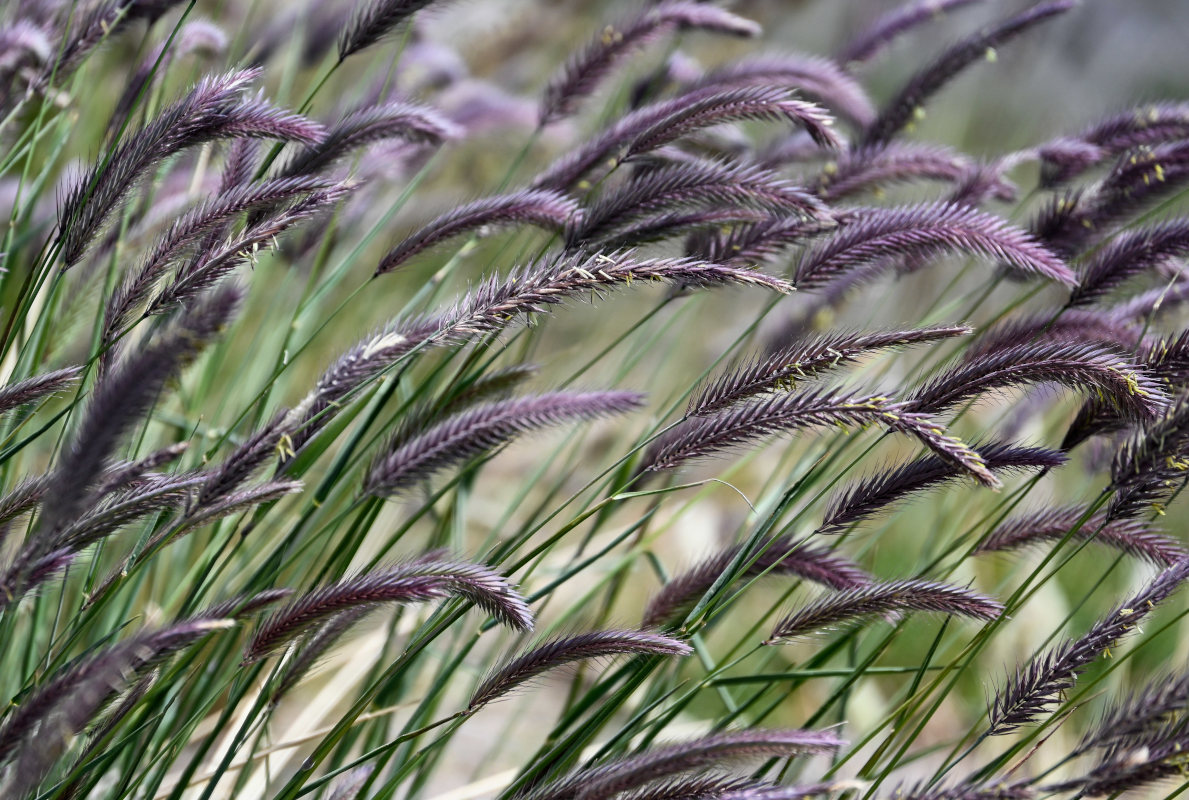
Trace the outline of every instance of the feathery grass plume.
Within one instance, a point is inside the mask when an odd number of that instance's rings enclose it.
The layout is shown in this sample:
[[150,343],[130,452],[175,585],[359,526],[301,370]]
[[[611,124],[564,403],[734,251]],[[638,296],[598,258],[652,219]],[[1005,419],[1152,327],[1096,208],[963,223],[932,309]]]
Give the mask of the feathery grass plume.
[[[937,456],[925,456],[889,470],[860,480],[847,489],[838,493],[830,502],[818,532],[838,532],[916,494],[928,491],[967,476],[963,470],[957,469],[951,461]],[[990,442],[973,445],[973,449],[980,455],[986,466],[992,473],[1013,472],[1031,469],[1052,469],[1063,465],[1067,459],[1063,453],[1045,448],[1019,446],[1003,442]]]
[[827,372],[856,362],[863,356],[879,350],[894,349],[965,335],[973,332],[969,326],[938,326],[910,330],[866,332],[835,332],[797,341],[780,348],[771,348],[769,352],[729,369],[705,386],[691,398],[686,416],[703,416],[759,394],[793,390],[798,380],[812,380]]
[[228,45],[226,34],[221,29],[209,22],[199,20],[186,23],[179,31],[169,47],[162,43],[153,48],[140,62],[135,71],[128,79],[124,90],[112,111],[107,127],[107,136],[112,136],[129,122],[129,116],[135,107],[138,99],[147,91],[152,82],[165,74],[174,61],[192,52],[203,51],[212,54],[222,54]]
[[903,5],[883,14],[848,42],[839,52],[836,58],[839,63],[845,64],[869,61],[889,46],[894,40],[917,27],[930,22],[947,12],[982,1],[980,0],[912,0]]
[[1140,146],[1162,144],[1189,138],[1189,104],[1162,102],[1138,107],[1109,116],[1075,136],[1058,138],[1037,148],[1036,152],[1041,162],[1041,185],[1049,187],[1072,180],[1094,166]]
[[611,190],[573,217],[566,231],[566,246],[572,249],[604,239],[618,230],[637,222],[645,215],[693,207],[741,206],[771,211],[805,220],[819,220],[828,217],[824,205],[813,196],[781,179],[767,170],[718,162],[696,161],[650,170]]
[[1071,294],[1068,305],[1072,307],[1095,303],[1128,279],[1146,272],[1168,266],[1189,254],[1189,220],[1178,219],[1168,222],[1121,232],[1100,248],[1091,253],[1078,269],[1079,285]]
[[[758,554],[738,576],[739,580],[751,579],[764,574],[795,576],[836,589],[854,588],[873,582],[873,578],[849,560],[826,548],[787,536],[780,536],[761,546]],[[670,579],[649,602],[644,613],[642,626],[653,627],[675,622],[679,614],[687,612],[697,599],[704,595],[730,566],[744,547],[740,543],[722,550]]]
[[210,198],[175,220],[135,271],[129,274],[110,297],[106,305],[102,340],[110,345],[124,329],[136,321],[136,312],[144,304],[173,264],[184,257],[201,258],[202,254],[194,250],[212,246],[208,235],[221,233],[239,216],[245,212],[267,208],[329,190],[334,185],[318,178],[301,177],[262,181],[258,183],[225,187],[218,196]]
[[1107,508],[1107,519],[1135,517],[1152,510],[1163,513],[1165,504],[1178,490],[1189,470],[1189,401],[1183,392],[1176,399],[1169,413],[1152,424],[1142,428],[1118,449],[1112,464],[1110,489],[1115,492]]
[[99,0],[90,4],[57,4],[54,8],[54,34],[62,38],[54,44],[55,59],[46,64],[33,80],[30,87],[35,92],[43,93],[50,88],[51,81],[60,86],[75,72],[92,52],[111,37],[119,33],[131,20],[128,0]]
[[1076,276],[1060,259],[1029,234],[994,215],[961,205],[939,203],[893,208],[856,209],[838,231],[805,253],[796,269],[795,284],[800,288],[816,288],[842,273],[891,257],[932,256],[947,253],[970,254],[1008,263],[1023,272],[1070,286],[1077,285]]
[[472,381],[449,387],[447,394],[408,410],[403,417],[396,431],[389,440],[389,447],[396,447],[417,436],[444,418],[456,415],[479,404],[508,399],[520,384],[537,373],[540,367],[530,364],[519,364],[478,375]]
[[624,249],[683,236],[687,238],[686,255],[712,261],[716,259],[706,257],[701,245],[703,237],[721,232],[724,227],[747,223],[759,223],[769,218],[765,212],[737,206],[718,209],[698,209],[686,211],[661,212],[631,219],[614,232],[602,238],[599,246],[611,249]]
[[259,75],[259,70],[241,70],[204,79],[186,96],[165,110],[151,122],[116,146],[109,158],[99,160],[70,190],[60,208],[58,239],[67,268],[77,263],[116,209],[153,166],[185,149],[220,138],[252,137],[311,143],[321,139],[321,126],[304,118],[276,108],[261,100],[247,100],[242,97],[247,85]]
[[1146,290],[1111,306],[1109,312],[1120,319],[1140,322],[1153,321],[1161,315],[1177,309],[1189,301],[1189,280],[1172,280],[1168,285]]
[[276,705],[296,686],[300,684],[321,659],[359,622],[373,610],[371,606],[361,606],[336,613],[309,632],[301,636],[290,648],[292,657],[287,660],[270,694],[270,703]]
[[700,236],[687,243],[687,254],[713,262],[733,266],[743,266],[775,260],[790,247],[805,244],[814,237],[834,231],[838,227],[834,219],[807,221],[791,216],[782,217],[771,216],[753,223],[738,225],[725,232],[710,233],[704,236]]
[[340,62],[352,55],[381,41],[393,32],[417,12],[432,4],[435,0],[368,0],[356,8],[347,25],[339,35],[338,46],[338,58]]
[[[1074,534],[1075,539],[1091,541],[1145,561],[1161,568],[1170,566],[1189,556],[1189,551],[1176,540],[1157,532],[1152,524],[1143,520],[1125,519],[1108,520],[1104,514],[1098,513],[1091,516]],[[1084,507],[1069,506],[1048,508],[1019,515],[1002,523],[978,544],[973,553],[1007,552],[1059,541],[1072,530],[1085,513]]]
[[686,418],[654,441],[644,456],[640,471],[654,471],[674,469],[692,460],[705,458],[777,433],[786,433],[805,428],[829,425],[861,426],[888,420],[897,405],[890,397],[820,388],[797,394],[788,393],[736,404],[712,414]]
[[339,614],[362,608],[370,609],[387,602],[402,603],[419,602],[457,596],[464,598],[509,627],[523,631],[532,630],[534,618],[525,601],[501,575],[482,565],[447,559],[434,560],[416,559],[348,577],[303,595],[272,614],[257,629],[244,654],[244,663],[250,663],[266,657],[299,638],[313,631]]
[[[691,102],[708,103],[724,95],[723,90],[712,86],[697,90],[692,90],[677,97],[657,101],[629,112],[605,128],[585,143],[562,156],[534,178],[531,187],[564,191],[575,185],[589,190],[590,182],[581,180],[598,167],[611,168],[620,162],[623,152],[636,137],[689,106]],[[787,90],[780,90],[782,98],[787,95]],[[733,93],[727,92],[727,97],[734,97]]]
[[1121,746],[1109,752],[1087,773],[1067,782],[1043,787],[1047,792],[1068,792],[1076,790],[1078,797],[1110,797],[1175,778],[1183,785],[1186,766],[1186,753],[1189,749],[1189,727],[1180,719],[1155,728],[1129,748]]
[[355,184],[341,183],[310,192],[293,203],[273,211],[241,232],[196,255],[178,267],[157,294],[148,301],[145,316],[159,315],[183,304],[220,282],[229,274],[245,263],[253,262],[258,251],[276,245],[277,237],[295,225],[307,220],[344,199],[356,188]]
[[1180,718],[1189,706],[1189,674],[1165,676],[1149,683],[1142,689],[1123,700],[1112,704],[1104,713],[1101,718],[1083,737],[1071,755],[1080,755],[1094,749],[1108,748],[1114,752],[1139,744],[1144,737],[1164,724]]
[[674,776],[735,760],[820,754],[832,752],[846,743],[830,732],[806,730],[771,730],[753,729],[712,734],[693,740],[656,747],[638,754],[580,770],[520,796],[528,800],[599,800]]
[[98,495],[103,496],[115,491],[141,485],[158,477],[152,471],[181,457],[189,448],[188,442],[182,441],[157,450],[140,459],[128,462],[116,462],[108,468],[98,490]]
[[1033,221],[1031,229],[1057,252],[1065,254],[1076,253],[1101,240],[1119,224],[1183,189],[1189,180],[1189,142],[1140,148],[1120,158],[1106,178],[1091,190],[1066,192],[1055,199],[1052,205],[1042,210]]
[[[860,148],[842,153],[837,159],[826,164],[817,178],[815,191],[825,201],[831,203],[865,192],[879,192],[885,185],[924,180],[937,181],[957,185],[970,178],[978,166],[972,159],[947,147],[926,143],[893,141],[877,147]],[[1002,190],[1010,189],[1004,184]]]
[[992,780],[982,783],[937,784],[930,786],[928,781],[921,781],[915,784],[898,786],[889,796],[898,800],[1030,800],[1037,795],[1031,781],[1025,779],[1020,781]]
[[[228,619],[186,619],[164,628],[137,633],[121,641],[76,659],[41,681],[38,686],[10,706],[0,720],[0,764],[13,760],[17,763],[10,768],[9,779],[34,778],[33,785],[41,780],[44,769],[50,767],[59,754],[65,738],[82,730],[107,700],[114,696],[117,687],[159,664],[173,654],[192,645],[212,632],[230,627],[235,624]],[[40,750],[49,763],[41,763],[43,769],[22,775],[21,763]]]
[[752,780],[720,775],[711,772],[706,774],[695,774],[659,780],[621,794],[622,800],[727,800],[727,798],[750,798],[749,792],[757,792],[772,788],[772,784]]
[[66,388],[75,382],[82,371],[81,367],[73,366],[33,376],[23,380],[0,387],[0,414],[14,409],[38,399]]
[[761,30],[757,24],[713,5],[690,2],[663,2],[621,25],[609,24],[550,81],[545,91],[539,114],[539,124],[543,126],[558,121],[574,114],[583,100],[589,97],[610,73],[633,52],[675,29],[696,29],[739,36],[757,36]]
[[834,61],[824,57],[800,54],[780,54],[755,56],[732,62],[708,72],[695,81],[683,87],[683,93],[713,86],[721,88],[755,85],[782,86],[803,91],[818,101],[832,108],[861,127],[871,124],[875,114],[874,108],[863,86]]
[[402,101],[367,106],[349,113],[327,131],[322,139],[298,152],[287,162],[281,171],[283,175],[310,175],[322,172],[360,148],[382,140],[397,139],[435,147],[463,135],[462,129],[439,112],[428,106]]
[[208,606],[194,616],[199,619],[229,619],[241,621],[267,607],[287,598],[293,594],[292,590],[284,588],[274,588],[260,591],[250,595],[239,595]]
[[968,589],[946,584],[916,580],[905,580],[885,583],[871,584],[828,595],[790,614],[781,620],[764,643],[774,644],[843,625],[861,624],[875,617],[884,617],[904,611],[922,611],[964,616],[983,621],[994,620],[1004,611],[1003,605],[993,599]]
[[546,258],[518,270],[506,278],[493,277],[466,296],[443,316],[442,333],[449,337],[467,338],[504,329],[517,317],[543,312],[546,305],[562,303],[567,299],[588,293],[599,294],[609,289],[659,281],[701,288],[729,286],[752,286],[784,293],[792,292],[787,282],[759,271],[716,264],[696,259],[682,258],[637,259],[632,251],[593,254],[578,253]]
[[529,189],[498,196],[484,198],[452,209],[420,227],[391,249],[381,260],[375,272],[376,277],[393,271],[414,256],[452,238],[481,229],[526,224],[530,224],[551,232],[561,232],[578,212],[578,204],[573,198],[551,190]]
[[161,512],[181,507],[189,501],[192,489],[201,484],[201,476],[183,473],[178,475],[163,475],[157,478],[140,482],[133,488],[115,492],[101,499],[89,510],[75,521],[65,526],[56,537],[56,543],[77,552],[131,523]]
[[1129,418],[1142,421],[1155,419],[1169,407],[1170,400],[1166,391],[1140,366],[1129,361],[1115,348],[1094,343],[1078,343],[1058,340],[1027,342],[1013,344],[963,360],[917,389],[907,401],[907,409],[933,414],[945,412],[960,403],[983,394],[1032,383],[1052,383],[1068,388],[1104,395]]
[[[304,488],[302,481],[286,480],[276,480],[266,482],[243,490],[229,493],[219,499],[203,505],[190,508],[171,532],[173,536],[207,525],[224,517],[247,510],[256,506],[277,501],[287,495],[301,492]],[[154,537],[151,542],[155,544],[159,537]]]
[[[1018,318],[1009,318],[982,331],[963,354],[963,361],[972,362],[984,356],[1025,343],[1062,342],[1077,344],[1095,343],[1114,348],[1121,352],[1135,350],[1142,336],[1142,328],[1108,313],[1092,310],[1071,309],[1055,315],[1050,311]],[[1134,361],[1154,376],[1154,373],[1142,359],[1138,357]]]
[[465,463],[500,447],[527,432],[573,420],[581,421],[634,410],[642,405],[644,397],[638,393],[605,391],[585,393],[559,392],[494,402],[444,419],[426,430],[388,447],[372,463],[364,483],[364,492],[375,496],[388,497],[399,495],[441,470]]
[[785,293],[792,290],[786,282],[757,271],[710,263],[695,259],[636,259],[632,251],[591,254],[577,253],[545,258],[521,268],[505,278],[492,277],[456,303],[454,307],[432,318],[397,320],[353,347],[326,370],[306,397],[291,413],[293,450],[301,448],[327,421],[334,408],[414,350],[429,345],[466,342],[474,337],[503,330],[518,319],[545,312],[547,307],[584,294],[598,295],[609,289],[657,281],[700,287],[740,285],[761,287]]
[[[1138,344],[1135,361],[1172,393],[1182,392],[1189,388],[1189,331],[1185,331],[1175,338],[1146,339]],[[1094,436],[1108,435],[1127,429],[1131,423],[1114,405],[1099,397],[1092,397],[1083,404],[1069,428],[1061,445],[1062,449],[1069,450]],[[1073,312],[1065,312],[1064,316]]]
[[467,705],[467,713],[472,713],[546,672],[579,661],[605,658],[620,654],[689,655],[693,649],[681,640],[646,630],[604,630],[557,638],[546,642],[494,668],[476,689]]
[[926,415],[914,411],[886,396],[864,394],[836,389],[817,389],[797,394],[774,395],[765,399],[735,404],[715,413],[697,417],[688,417],[655,440],[645,454],[640,468],[641,472],[674,469],[692,460],[708,457],[770,435],[826,425],[864,426],[876,423],[886,423],[892,430],[912,435],[936,453],[961,465],[981,482],[996,488],[1000,485],[984,464],[980,456],[954,437],[949,436],[938,424]]
[[760,86],[721,90],[708,93],[694,92],[679,99],[685,99],[672,112],[641,127],[628,144],[621,160],[628,161],[655,150],[703,128],[727,122],[746,120],[786,121],[804,130],[819,147],[839,150],[841,142],[832,126],[832,118],[825,110],[814,104],[792,99],[785,88]]
[[886,143],[891,140],[910,123],[923,114],[926,102],[967,67],[981,60],[994,60],[997,49],[1034,26],[1070,10],[1075,4],[1075,0],[1050,0],[1032,6],[1018,15],[1008,18],[958,42],[945,50],[932,62],[914,74],[896,96],[887,102],[876,119],[865,131],[862,142],[864,146]]
[[1011,733],[1021,726],[1034,722],[1042,715],[1050,712],[1062,694],[1073,687],[1081,673],[1125,636],[1135,630],[1140,622],[1158,605],[1169,597],[1189,576],[1189,559],[1183,559],[1161,572],[1143,589],[1094,625],[1086,634],[1075,640],[1068,640],[1039,657],[1030,660],[1025,668],[1018,669],[1012,681],[997,694],[989,710],[989,736]]
[[197,357],[203,348],[222,328],[232,316],[240,300],[239,290],[230,289],[219,292],[185,312],[176,323],[154,339],[139,352],[130,354],[97,384],[80,422],[64,448],[57,465],[49,478],[39,523],[0,579],[0,609],[13,603],[29,590],[25,572],[43,557],[63,547],[63,534],[93,506],[104,475],[104,465],[126,434],[143,421],[166,382]]

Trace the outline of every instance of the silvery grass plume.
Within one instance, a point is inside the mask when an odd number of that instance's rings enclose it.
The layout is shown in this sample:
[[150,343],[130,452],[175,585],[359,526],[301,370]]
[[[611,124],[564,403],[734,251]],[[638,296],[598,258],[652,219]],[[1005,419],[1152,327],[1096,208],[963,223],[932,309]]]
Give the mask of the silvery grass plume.
[[176,323],[138,352],[129,355],[97,384],[78,424],[61,453],[57,467],[50,475],[38,524],[6,568],[0,583],[0,608],[11,605],[36,586],[29,578],[47,556],[72,557],[75,552],[66,533],[94,506],[107,462],[126,435],[144,420],[166,382],[197,358],[203,347],[229,322],[242,297],[237,289],[224,289],[184,312]]
[[1189,404],[1182,392],[1176,399],[1170,412],[1150,425],[1145,426],[1129,438],[1117,452],[1112,464],[1110,489],[1114,492],[1106,512],[1109,519],[1135,517],[1152,510],[1163,513],[1164,504],[1179,490],[1189,466]]
[[1142,689],[1108,707],[1097,722],[1083,737],[1071,755],[1080,755],[1097,749],[1119,754],[1144,743],[1145,738],[1169,723],[1184,722],[1184,713],[1189,707],[1189,674],[1165,676],[1150,682]]
[[837,146],[837,136],[829,126],[830,120],[826,112],[811,104],[791,100],[789,90],[781,87],[746,87],[726,90],[711,86],[644,106],[623,116],[582,145],[557,160],[533,180],[532,187],[566,190],[576,185],[580,188],[589,188],[589,182],[584,186],[583,179],[599,167],[615,166],[630,156],[640,158],[648,154],[650,148],[659,148],[705,128],[722,123],[750,120],[784,121],[810,132],[817,146]]
[[463,130],[437,110],[425,105],[402,101],[396,101],[362,107],[347,114],[327,129],[322,139],[297,151],[284,165],[278,173],[283,176],[313,175],[325,172],[360,149],[376,142],[395,139],[421,145],[436,147],[463,135]]
[[[830,502],[818,532],[839,532],[914,496],[968,477],[966,473],[946,459],[935,456],[926,456],[861,480],[835,495]],[[992,473],[1009,473],[1031,469],[1050,470],[1065,464],[1067,459],[1063,453],[1045,448],[1021,446],[1003,442],[988,442],[972,445]]]
[[813,380],[825,373],[858,362],[863,356],[883,350],[894,349],[970,334],[972,327],[958,325],[893,331],[855,332],[835,332],[796,341],[780,348],[770,347],[769,352],[729,369],[698,391],[691,399],[687,409],[687,416],[702,416],[758,395],[795,389],[798,381]]
[[576,662],[603,659],[619,655],[685,656],[692,652],[692,648],[681,640],[647,630],[604,630],[556,638],[534,647],[528,651],[493,668],[473,693],[467,707],[467,714],[473,713],[489,703],[504,696],[543,674]]
[[960,403],[985,394],[1027,384],[1046,383],[1105,396],[1122,413],[1135,421],[1148,421],[1158,418],[1169,406],[1171,400],[1159,383],[1115,348],[1092,343],[1075,343],[1057,340],[1019,343],[968,357],[915,390],[907,401],[907,409],[932,414],[944,413]]
[[573,254],[546,258],[526,266],[503,278],[491,277],[449,309],[433,317],[395,320],[382,330],[351,348],[324,372],[306,398],[290,413],[293,449],[301,448],[327,421],[339,405],[414,351],[433,346],[464,343],[485,334],[497,333],[520,320],[545,312],[546,307],[588,294],[599,295],[611,289],[630,287],[633,283],[668,282],[694,287],[754,286],[786,293],[792,289],[785,281],[751,269],[738,268],[692,259],[637,259],[631,250],[606,254]]
[[675,469],[693,460],[709,457],[768,436],[823,426],[863,427],[874,424],[886,424],[893,430],[913,435],[938,455],[959,464],[982,483],[998,488],[999,482],[989,471],[979,455],[955,438],[950,436],[934,421],[887,396],[834,389],[816,389],[811,391],[770,396],[764,399],[734,404],[716,413],[683,419],[650,445],[639,468],[643,472]]
[[606,192],[571,219],[566,231],[566,247],[572,249],[589,248],[633,225],[646,224],[650,215],[670,213],[680,209],[701,208],[708,210],[735,207],[749,208],[807,220],[828,219],[828,212],[816,198],[767,170],[708,161],[695,161],[649,170]]
[[1134,108],[1111,115],[1088,127],[1077,135],[1055,139],[1035,149],[1042,166],[1041,180],[1042,186],[1050,187],[1073,180],[1088,170],[1141,146],[1164,144],[1189,138],[1189,104],[1181,102],[1160,102]]
[[141,632],[68,663],[9,708],[0,722],[0,765],[8,763],[0,783],[7,796],[20,797],[37,787],[64,751],[70,737],[80,733],[122,686],[164,661],[178,651],[190,647],[211,633],[231,627],[235,622],[226,619],[196,618],[178,622],[165,628]]
[[794,282],[800,288],[818,288],[839,275],[891,257],[930,257],[951,253],[974,255],[1010,264],[1020,271],[1070,286],[1077,285],[1076,276],[1060,259],[1029,234],[994,215],[961,205],[937,203],[888,209],[876,208],[849,210],[846,223],[834,234],[806,252],[797,263]]
[[1000,616],[1005,608],[998,601],[968,589],[946,584],[917,580],[903,580],[886,583],[873,583],[828,595],[786,616],[776,625],[765,644],[775,644],[846,625],[862,624],[870,620],[910,611],[921,611],[966,617],[987,622]]
[[1143,589],[1099,621],[1084,635],[1078,639],[1068,640],[1029,662],[1027,666],[1018,670],[1010,683],[997,693],[989,710],[989,735],[999,735],[1013,732],[1021,726],[1035,722],[1043,715],[1050,713],[1063,694],[1073,687],[1081,673],[1129,634],[1161,603],[1169,598],[1189,576],[1189,559],[1183,559],[1160,573]]
[[789,757],[829,753],[844,745],[843,741],[830,732],[806,730],[757,730],[713,734],[694,740],[653,748],[638,754],[583,769],[519,795],[527,800],[598,800],[679,775],[738,760],[774,757]]
[[154,166],[188,148],[219,139],[250,137],[309,143],[319,140],[323,133],[321,126],[297,115],[278,109],[261,100],[244,100],[243,95],[249,83],[259,76],[260,70],[242,70],[203,79],[190,93],[115,147],[109,157],[99,160],[70,190],[60,208],[58,241],[67,267],[77,264],[113,213]]
[[484,198],[457,207],[420,226],[386,253],[376,268],[375,275],[379,276],[395,270],[416,255],[458,236],[490,228],[529,224],[554,233],[561,232],[578,213],[578,204],[574,199],[555,191],[536,189],[529,189],[498,196]]
[[1158,532],[1152,523],[1135,519],[1107,519],[1104,513],[1095,513],[1079,524],[1088,509],[1077,506],[1047,508],[1021,514],[1002,523],[980,542],[973,552],[977,554],[996,552],[1010,552],[1059,542],[1072,531],[1075,539],[1092,542],[1143,560],[1158,567],[1169,567],[1189,556],[1189,551],[1177,540]]
[[[874,582],[873,578],[851,561],[826,548],[789,536],[780,536],[770,541],[760,543],[753,556],[745,562],[736,579],[740,581],[753,579],[765,575],[780,575],[797,577],[839,590],[862,586]],[[704,596],[735,561],[744,548],[742,543],[724,549],[671,578],[649,602],[644,613],[642,625],[652,627],[679,622],[679,614],[687,612],[700,597]]]
[[836,56],[838,62],[844,64],[859,63],[869,61],[889,47],[896,39],[913,30],[937,19],[949,11],[975,4],[982,0],[911,0],[880,16],[859,33],[849,40]]
[[[890,185],[928,180],[959,187],[978,173],[980,165],[971,158],[946,147],[929,143],[893,141],[882,145],[846,151],[825,165],[817,177],[813,189],[824,201],[832,203],[865,193],[877,193]],[[990,178],[998,184],[992,191],[996,197],[1011,197],[1012,187],[994,173]]]
[[527,631],[533,628],[533,616],[524,600],[501,575],[484,566],[467,562],[441,559],[416,559],[348,577],[300,596],[268,617],[258,628],[245,650],[244,663],[257,661],[274,653],[343,613],[353,613],[362,608],[372,609],[382,603],[412,603],[458,596],[472,603],[505,625],[517,630]]
[[1170,268],[1175,269],[1180,259],[1189,254],[1189,220],[1175,219],[1164,223],[1123,231],[1089,255],[1078,267],[1079,285],[1072,292],[1067,305],[1073,307],[1097,303],[1126,281],[1143,274]]
[[861,128],[869,124],[874,118],[874,108],[865,90],[859,82],[834,61],[824,57],[801,54],[771,54],[744,58],[709,71],[694,81],[685,84],[681,91],[686,93],[712,86],[724,88],[756,85],[779,86],[798,90],[832,109]]
[[877,118],[865,131],[862,142],[864,146],[884,143],[891,140],[911,123],[924,115],[924,107],[927,101],[967,67],[981,60],[994,60],[997,49],[1038,24],[1070,10],[1075,4],[1074,0],[1052,0],[1034,5],[1023,12],[989,27],[953,45],[937,56],[935,60],[915,73],[898,93],[886,103]]
[[756,23],[709,4],[670,1],[660,3],[624,24],[609,24],[549,82],[544,94],[539,114],[540,125],[544,126],[570,116],[576,112],[581,102],[588,98],[619,64],[634,52],[671,31],[682,29],[693,29],[738,36],[753,37],[761,32]]
[[493,402],[442,420],[423,431],[409,432],[389,443],[371,465],[364,482],[364,491],[370,495],[388,497],[402,494],[439,471],[465,463],[499,448],[524,433],[570,421],[581,421],[630,411],[642,406],[644,396],[637,393],[604,391],[587,393],[559,392]]

